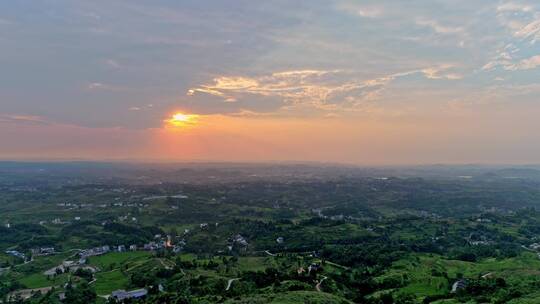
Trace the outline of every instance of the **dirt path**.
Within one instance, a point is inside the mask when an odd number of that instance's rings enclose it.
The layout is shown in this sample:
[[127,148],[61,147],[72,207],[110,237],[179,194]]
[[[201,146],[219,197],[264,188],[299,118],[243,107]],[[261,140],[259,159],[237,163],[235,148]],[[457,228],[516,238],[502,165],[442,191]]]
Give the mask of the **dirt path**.
[[328,278],[325,276],[323,276],[319,283],[316,284],[316,290],[319,292],[321,292],[321,284],[324,283],[322,282]]
[[326,260],[325,263],[333,266],[336,267],[346,270],[350,269],[349,267],[338,264],[330,261]]
[[233,281],[239,280],[239,278],[232,278],[234,279],[229,279],[225,290],[227,291],[229,290],[231,286]]
[[41,294],[45,294],[53,288],[53,286],[49,286],[49,287],[38,288],[34,289],[25,289],[14,291],[7,295],[8,299],[11,298],[15,297],[18,295],[24,300],[29,299],[34,294],[38,292],[41,292]]
[[267,255],[272,256],[274,257],[278,255],[277,254],[273,254],[267,250],[264,251]]

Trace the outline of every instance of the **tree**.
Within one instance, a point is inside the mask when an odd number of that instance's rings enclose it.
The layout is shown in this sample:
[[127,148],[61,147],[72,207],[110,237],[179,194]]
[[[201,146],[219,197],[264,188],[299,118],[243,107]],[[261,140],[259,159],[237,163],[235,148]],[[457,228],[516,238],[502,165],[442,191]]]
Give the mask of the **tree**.
[[66,295],[65,301],[66,303],[75,304],[84,304],[95,303],[97,296],[96,292],[85,282],[84,282],[74,287],[70,282],[66,288],[65,297]]

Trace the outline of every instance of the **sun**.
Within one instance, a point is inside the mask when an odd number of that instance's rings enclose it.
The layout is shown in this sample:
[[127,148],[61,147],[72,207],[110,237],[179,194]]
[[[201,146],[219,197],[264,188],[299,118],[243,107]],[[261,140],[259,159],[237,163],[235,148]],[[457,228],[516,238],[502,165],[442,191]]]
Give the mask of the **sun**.
[[191,120],[192,119],[192,115],[185,114],[181,113],[177,113],[172,116],[172,120],[178,122],[187,122]]
[[196,124],[198,120],[199,116],[200,115],[192,114],[187,114],[179,112],[172,114],[170,118],[165,121],[166,122],[170,125],[173,126],[179,127],[183,127]]

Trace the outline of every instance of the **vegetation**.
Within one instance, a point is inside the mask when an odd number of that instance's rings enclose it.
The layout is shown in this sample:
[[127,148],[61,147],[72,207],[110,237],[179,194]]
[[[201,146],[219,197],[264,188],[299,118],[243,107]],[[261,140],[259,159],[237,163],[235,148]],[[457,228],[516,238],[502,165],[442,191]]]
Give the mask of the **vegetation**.
[[[414,175],[400,171],[374,171],[279,167],[271,175],[259,167],[179,170],[119,168],[105,180],[102,173],[83,173],[75,167],[48,167],[48,174],[0,164],[0,298],[5,303],[114,303],[113,291],[145,289],[148,294],[127,302],[140,303],[540,303],[540,269],[540,213],[537,209],[540,196],[540,176],[527,169],[526,176],[508,179],[506,174],[519,175],[520,170],[474,169],[475,177],[465,179],[454,176],[470,175],[470,168],[436,169]],[[379,178],[390,173],[400,177]],[[138,175],[146,176],[143,183]]]

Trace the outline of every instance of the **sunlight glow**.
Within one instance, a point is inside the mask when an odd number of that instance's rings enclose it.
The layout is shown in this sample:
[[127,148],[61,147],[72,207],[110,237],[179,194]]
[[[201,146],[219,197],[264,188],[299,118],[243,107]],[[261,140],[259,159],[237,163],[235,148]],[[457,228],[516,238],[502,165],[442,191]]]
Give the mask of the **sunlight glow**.
[[178,127],[187,127],[185,126],[195,125],[198,121],[199,115],[193,114],[187,114],[179,112],[173,114],[170,118],[165,121],[168,125]]

